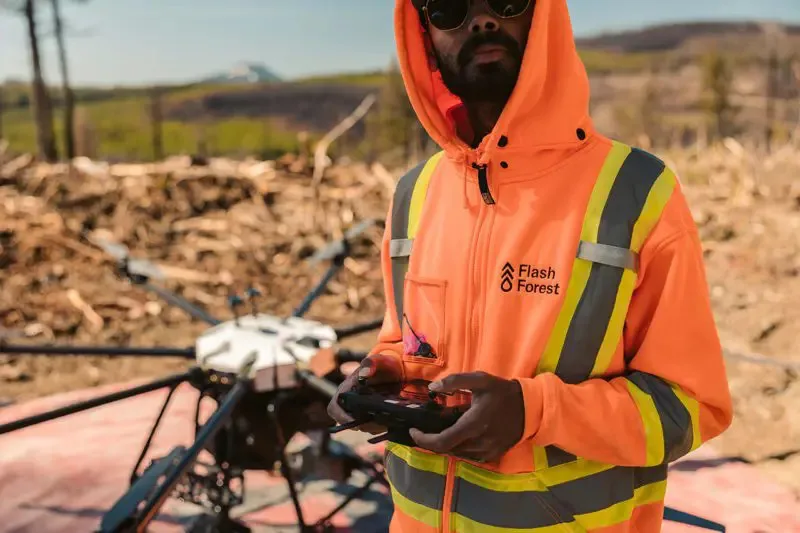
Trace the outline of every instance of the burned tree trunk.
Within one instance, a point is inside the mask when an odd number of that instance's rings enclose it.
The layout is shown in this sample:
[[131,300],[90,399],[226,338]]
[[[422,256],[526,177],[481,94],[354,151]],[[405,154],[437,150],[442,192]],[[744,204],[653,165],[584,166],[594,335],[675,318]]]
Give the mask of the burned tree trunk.
[[74,137],[75,133],[74,122],[74,95],[71,88],[68,75],[68,69],[60,9],[59,0],[51,0],[58,51],[62,82],[63,100],[64,134],[64,148],[67,159],[72,160],[75,156],[75,141]]
[[24,6],[24,13],[26,20],[30,46],[33,75],[33,98],[39,155],[49,162],[55,162],[58,158],[53,125],[52,106],[43,78],[35,14],[35,0],[26,0]]

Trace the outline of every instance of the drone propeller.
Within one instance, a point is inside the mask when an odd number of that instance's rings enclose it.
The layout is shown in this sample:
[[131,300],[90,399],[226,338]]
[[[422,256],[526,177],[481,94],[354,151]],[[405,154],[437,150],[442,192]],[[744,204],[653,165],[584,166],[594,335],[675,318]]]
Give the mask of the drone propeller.
[[93,233],[86,237],[93,244],[104,250],[108,254],[122,264],[126,273],[131,275],[138,276],[148,279],[164,280],[168,278],[163,270],[157,264],[145,259],[131,258],[129,249],[122,244],[117,243]]
[[333,242],[322,248],[313,254],[307,261],[313,265],[321,261],[332,259],[346,253],[348,244],[354,239],[359,236],[377,222],[376,219],[366,219],[349,229],[344,235],[342,239]]

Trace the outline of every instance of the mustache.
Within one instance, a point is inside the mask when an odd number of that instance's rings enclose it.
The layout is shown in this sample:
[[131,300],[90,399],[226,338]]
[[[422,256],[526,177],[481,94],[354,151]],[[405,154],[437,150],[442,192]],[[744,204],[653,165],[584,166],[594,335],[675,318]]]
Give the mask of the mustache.
[[500,31],[477,34],[466,42],[458,54],[457,60],[460,67],[466,66],[474,56],[477,48],[484,45],[496,45],[506,48],[515,59],[519,59],[521,55],[519,44],[509,35]]

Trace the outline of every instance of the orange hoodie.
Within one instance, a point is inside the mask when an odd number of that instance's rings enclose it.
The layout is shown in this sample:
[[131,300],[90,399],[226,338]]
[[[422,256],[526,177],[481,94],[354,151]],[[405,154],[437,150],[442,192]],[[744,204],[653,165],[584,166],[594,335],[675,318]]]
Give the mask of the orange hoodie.
[[[410,100],[422,124],[444,151],[429,179],[403,287],[403,324],[396,317],[391,253],[392,217],[390,210],[381,255],[387,311],[374,353],[392,354],[402,361],[405,377],[434,380],[456,372],[481,371],[521,382],[526,414],[523,438],[496,464],[479,464],[395,444],[388,445],[386,466],[395,505],[392,532],[465,531],[575,531],[643,533],[660,532],[668,464],[723,432],[731,422],[732,408],[720,345],[710,305],[698,234],[675,173],[655,157],[610,140],[595,131],[588,113],[589,89],[587,73],[576,52],[566,0],[538,0],[517,87],[492,132],[473,150],[455,135],[451,96],[436,73],[430,72],[418,16],[409,0],[396,0],[395,27],[399,62]],[[601,237],[636,251],[636,268],[622,270],[575,258],[579,241],[599,242]],[[434,357],[413,356],[420,338],[431,345]],[[634,204],[641,217],[629,222],[623,212]],[[607,181],[617,175],[627,189]]]

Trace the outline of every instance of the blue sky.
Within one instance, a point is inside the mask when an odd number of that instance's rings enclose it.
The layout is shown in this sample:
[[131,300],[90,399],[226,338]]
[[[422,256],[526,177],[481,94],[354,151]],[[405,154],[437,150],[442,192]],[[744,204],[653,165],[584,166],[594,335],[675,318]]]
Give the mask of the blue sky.
[[[81,3],[63,0],[65,18],[73,31],[68,40],[69,61],[73,80],[80,85],[95,84],[106,85],[188,81],[229,68],[240,61],[264,63],[285,78],[323,73],[366,70],[385,67],[394,55],[392,28],[393,0],[192,0],[91,0]],[[568,0],[577,36],[668,21],[754,18],[786,21],[800,24],[800,0]],[[0,11],[0,81],[9,78],[28,79],[28,52],[23,19]],[[58,83],[54,40],[48,37],[44,42],[45,74],[49,83]],[[41,10],[44,30],[50,29],[49,10]]]

